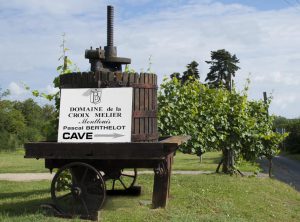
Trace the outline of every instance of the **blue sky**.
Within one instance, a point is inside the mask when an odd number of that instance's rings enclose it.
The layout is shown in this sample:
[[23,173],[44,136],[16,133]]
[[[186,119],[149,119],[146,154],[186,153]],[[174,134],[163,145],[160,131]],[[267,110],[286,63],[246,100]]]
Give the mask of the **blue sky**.
[[[300,117],[300,73],[299,69],[300,53],[300,0],[246,0],[242,1],[226,0],[165,0],[161,1],[147,0],[114,0],[110,1],[82,0],[23,0],[0,0],[0,87],[4,89],[8,88],[12,91],[11,99],[23,99],[31,96],[21,86],[23,81],[34,89],[46,92],[53,92],[52,80],[57,75],[56,68],[61,63],[57,60],[61,53],[59,46],[62,40],[61,33],[66,32],[67,47],[71,49],[67,54],[79,67],[81,71],[88,71],[89,63],[84,57],[84,51],[91,46],[106,46],[106,4],[115,5],[115,43],[118,48],[118,55],[132,58],[131,67],[137,71],[146,70],[149,64],[148,59],[151,55],[152,70],[158,74],[160,80],[166,75],[176,72],[181,72],[185,70],[185,66],[193,60],[198,61],[202,82],[209,68],[205,61],[210,59],[210,51],[224,48],[236,55],[240,60],[240,69],[237,74],[236,81],[238,88],[242,89],[246,79],[250,76],[251,82],[249,96],[254,99],[262,99],[262,92],[266,91],[274,97],[270,112],[291,118]],[[42,99],[38,99],[42,103],[46,103]]]

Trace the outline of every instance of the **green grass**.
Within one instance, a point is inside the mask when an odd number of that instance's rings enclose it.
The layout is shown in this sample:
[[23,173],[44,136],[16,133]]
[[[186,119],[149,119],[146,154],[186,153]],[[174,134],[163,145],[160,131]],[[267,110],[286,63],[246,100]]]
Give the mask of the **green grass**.
[[44,160],[29,159],[25,159],[24,156],[24,149],[20,149],[15,152],[0,152],[0,173],[18,173],[39,172],[48,172],[48,171],[44,166]]
[[[200,164],[200,159],[198,156],[189,154],[184,154],[180,152],[177,152],[175,157],[174,160],[173,170],[183,170],[198,171],[196,170],[203,171],[215,171],[220,160],[222,155],[221,152],[208,152],[203,154],[202,158],[202,162]],[[237,166],[241,171],[246,172],[253,172],[259,170],[259,165],[256,163],[252,163],[254,164],[244,161]]]
[[[213,174],[211,175],[173,175],[171,181],[171,197],[166,209],[150,209],[149,205],[145,204],[151,201],[152,186],[153,180],[151,175],[144,175],[139,177],[138,182],[142,187],[142,195],[138,197],[108,197],[105,205],[100,215],[101,221],[106,222],[122,221],[139,222],[169,221],[180,222],[185,221],[189,222],[198,221],[289,221],[300,221],[300,193],[287,185],[272,179],[266,178],[250,178]],[[29,182],[14,182],[0,181],[0,221],[18,222],[49,221],[71,221],[69,220],[54,218],[45,213],[40,209],[39,205],[50,201],[49,187],[50,185],[49,181]]]
[[[20,149],[15,152],[0,152],[0,173],[15,173],[38,172],[49,172],[44,166],[44,160],[42,159],[38,160],[34,159],[24,159],[24,150]],[[177,152],[174,161],[173,170],[206,171],[215,171],[220,160],[221,156],[221,152],[208,152],[204,154],[201,163],[199,157],[195,155],[186,154],[180,153],[182,152]],[[237,166],[241,171],[248,172],[253,172],[258,170],[258,164],[252,164],[248,162],[243,162]]]

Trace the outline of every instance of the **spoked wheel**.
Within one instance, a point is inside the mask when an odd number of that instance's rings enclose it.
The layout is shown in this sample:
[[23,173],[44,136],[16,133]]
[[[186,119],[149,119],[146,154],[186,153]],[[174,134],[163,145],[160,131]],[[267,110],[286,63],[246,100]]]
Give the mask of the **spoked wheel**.
[[74,216],[78,216],[86,218],[92,218],[96,215],[98,210],[102,207],[106,196],[106,188],[105,183],[100,173],[93,167],[87,164],[79,162],[75,162],[66,165],[59,169],[52,181],[51,188],[51,196],[58,210],[62,212],[62,214],[72,217]]
[[103,177],[106,182],[106,186],[108,191],[121,190],[127,190],[133,187],[136,181],[137,177],[137,169],[135,168],[131,169],[114,169],[105,171]]

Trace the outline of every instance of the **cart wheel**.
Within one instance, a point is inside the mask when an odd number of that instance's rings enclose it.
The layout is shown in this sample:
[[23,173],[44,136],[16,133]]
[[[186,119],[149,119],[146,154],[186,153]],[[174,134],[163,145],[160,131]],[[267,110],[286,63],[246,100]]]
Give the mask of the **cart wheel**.
[[127,190],[133,187],[136,181],[137,177],[137,169],[135,168],[131,169],[116,169],[109,171],[105,171],[103,176],[105,181],[106,181],[106,186],[108,191],[111,190],[123,190],[121,189]]
[[59,169],[55,175],[52,181],[51,188],[51,196],[56,206],[61,212],[67,216],[73,216],[78,215],[82,217],[94,217],[97,212],[102,206],[104,202],[106,195],[106,188],[105,183],[100,173],[93,167],[85,163],[78,162],[74,162],[66,165]]

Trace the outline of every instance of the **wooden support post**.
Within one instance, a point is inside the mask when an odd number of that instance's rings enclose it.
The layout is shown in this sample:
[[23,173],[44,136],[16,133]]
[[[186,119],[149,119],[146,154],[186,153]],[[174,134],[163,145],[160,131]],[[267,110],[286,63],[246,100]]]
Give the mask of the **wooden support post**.
[[152,206],[154,209],[158,208],[162,208],[166,207],[168,198],[169,196],[170,180],[171,174],[171,167],[172,163],[173,153],[171,153],[162,161],[159,164],[154,170],[154,183],[152,201]]

